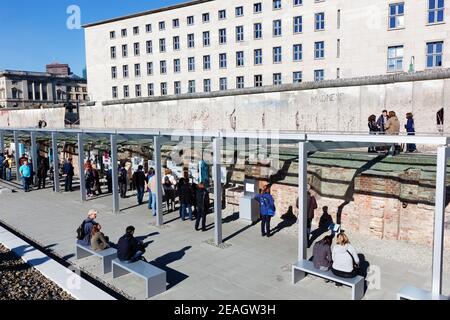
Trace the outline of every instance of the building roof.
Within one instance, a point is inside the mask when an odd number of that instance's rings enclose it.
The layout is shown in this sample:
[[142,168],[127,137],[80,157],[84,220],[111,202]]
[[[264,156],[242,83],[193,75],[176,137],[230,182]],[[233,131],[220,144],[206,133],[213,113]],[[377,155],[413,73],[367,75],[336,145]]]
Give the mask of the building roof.
[[111,19],[101,21],[87,24],[83,25],[83,28],[87,28],[100,25],[119,21],[137,17],[149,15],[172,10],[191,6],[208,2],[214,1],[216,0],[193,0],[195,1],[191,1],[178,4],[151,10],[133,14],[119,17]]
[[75,81],[86,81],[86,80],[74,74],[68,75],[60,75],[44,72],[24,71],[14,70],[0,70],[0,77],[5,76],[27,77],[52,78],[56,78],[64,80],[68,80],[69,79]]

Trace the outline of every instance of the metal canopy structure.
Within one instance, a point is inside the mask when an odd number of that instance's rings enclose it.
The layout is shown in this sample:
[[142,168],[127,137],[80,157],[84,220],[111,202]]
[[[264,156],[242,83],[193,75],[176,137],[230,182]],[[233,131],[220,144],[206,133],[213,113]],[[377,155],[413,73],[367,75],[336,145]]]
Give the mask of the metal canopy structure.
[[[222,154],[223,140],[236,139],[244,139],[247,143],[251,141],[270,140],[269,145],[275,140],[278,142],[298,144],[299,178],[298,196],[299,200],[298,260],[307,260],[307,239],[306,235],[307,217],[307,156],[309,151],[357,148],[400,143],[426,145],[436,147],[437,155],[435,208],[432,277],[432,296],[437,297],[442,294],[445,213],[446,199],[446,184],[447,162],[450,157],[450,137],[426,135],[384,135],[329,133],[306,133],[287,131],[251,131],[231,132],[218,130],[214,131],[188,130],[149,130],[145,129],[135,130],[61,129],[10,128],[0,128],[0,151],[4,151],[4,138],[11,135],[18,151],[19,139],[25,135],[31,138],[33,156],[36,152],[35,140],[37,136],[51,137],[52,141],[55,173],[57,166],[57,139],[72,137],[77,141],[79,149],[83,151],[85,139],[109,139],[111,146],[113,177],[113,213],[119,213],[118,175],[117,168],[117,146],[118,140],[129,140],[152,139],[154,147],[154,156],[157,185],[157,209],[156,226],[162,226],[164,222],[162,208],[162,179],[161,146],[169,141],[175,141],[180,138],[201,139],[212,139],[214,198],[215,244],[219,246],[222,242],[222,193],[221,176]],[[83,152],[80,152],[80,178],[82,182],[84,174],[83,168],[84,164]],[[84,187],[81,182],[81,202],[86,200]],[[18,155],[16,151],[16,163],[18,163]],[[59,183],[55,177],[55,186]],[[54,188],[57,193],[59,188]]]

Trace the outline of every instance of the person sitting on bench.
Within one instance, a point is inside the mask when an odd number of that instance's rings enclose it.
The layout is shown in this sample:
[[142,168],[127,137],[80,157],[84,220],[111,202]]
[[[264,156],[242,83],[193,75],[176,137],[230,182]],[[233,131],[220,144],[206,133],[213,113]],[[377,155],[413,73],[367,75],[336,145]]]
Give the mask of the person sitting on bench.
[[126,228],[126,234],[120,238],[117,245],[117,255],[120,261],[132,263],[140,260],[145,252],[145,247],[142,242],[137,240],[134,236],[135,227],[131,226]]
[[77,243],[81,245],[90,246],[91,244],[91,239],[93,226],[97,224],[98,223],[94,220],[97,218],[97,211],[92,209],[88,212],[88,216],[87,219],[85,219],[77,230],[77,239],[78,239]]
[[106,249],[110,247],[109,242],[109,238],[104,235],[100,230],[101,230],[101,224],[97,224],[93,226],[91,234],[91,248],[96,251],[101,251]]
[[316,242],[313,248],[313,259],[314,267],[323,271],[329,271],[332,265],[332,257],[331,246],[333,238],[332,236],[325,236],[321,241]]
[[[343,233],[338,233],[337,238],[336,244],[332,251],[332,256],[333,264],[331,269],[333,274],[339,277],[346,278],[353,278],[357,276],[357,269],[359,265],[359,258],[357,253],[353,246],[351,245],[347,235]],[[341,284],[336,283],[337,286],[341,286]]]

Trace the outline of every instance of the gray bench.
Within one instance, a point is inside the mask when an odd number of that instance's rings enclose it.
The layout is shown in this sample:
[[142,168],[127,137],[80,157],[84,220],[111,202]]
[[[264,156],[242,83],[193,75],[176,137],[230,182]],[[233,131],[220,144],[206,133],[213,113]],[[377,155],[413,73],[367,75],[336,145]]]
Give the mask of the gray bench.
[[143,261],[139,261],[132,263],[123,262],[118,259],[114,259],[112,262],[113,279],[130,273],[136,274],[138,277],[144,278],[146,285],[146,298],[149,298],[166,291],[166,271],[163,270]]
[[434,295],[432,292],[425,290],[408,285],[401,288],[397,295],[397,300],[450,300],[450,297],[449,297],[442,295]]
[[292,266],[292,283],[294,284],[306,277],[307,274],[310,274],[336,282],[340,283],[344,285],[352,288],[352,300],[361,300],[364,295],[364,289],[365,279],[361,276],[357,276],[353,278],[345,278],[339,277],[335,275],[330,271],[323,271],[316,269],[311,261],[301,260]]
[[82,244],[77,244],[76,249],[76,259],[81,259],[90,256],[94,255],[102,259],[102,268],[103,274],[106,274],[112,271],[112,260],[116,258],[117,258],[117,250],[113,248],[109,248],[105,250],[99,251],[97,251],[93,250],[90,246],[80,245]]

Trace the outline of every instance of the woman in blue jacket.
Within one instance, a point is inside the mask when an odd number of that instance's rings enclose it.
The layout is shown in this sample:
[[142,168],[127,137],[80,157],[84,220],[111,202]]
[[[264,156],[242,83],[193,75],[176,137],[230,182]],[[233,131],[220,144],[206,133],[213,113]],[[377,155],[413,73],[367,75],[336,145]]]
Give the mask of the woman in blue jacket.
[[[406,123],[405,128],[406,130],[408,135],[415,135],[415,129],[413,115],[412,113],[407,113],[406,115],[407,121],[407,125]],[[416,144],[407,144],[407,148],[406,152],[417,152]]]
[[275,214],[276,210],[273,198],[270,193],[270,185],[266,185],[263,189],[263,193],[256,196],[256,200],[259,202],[261,219],[262,220],[261,227],[262,236],[270,237],[270,229],[271,231],[270,224],[271,219]]

